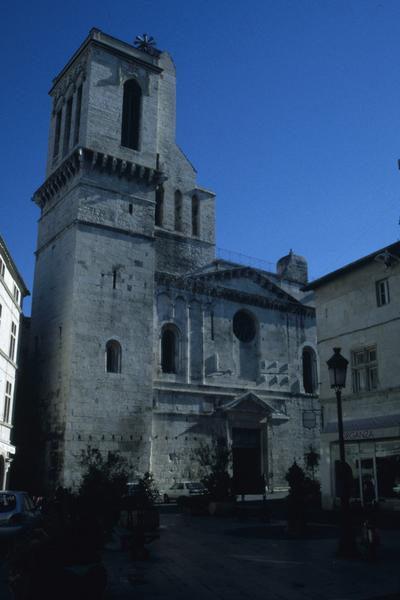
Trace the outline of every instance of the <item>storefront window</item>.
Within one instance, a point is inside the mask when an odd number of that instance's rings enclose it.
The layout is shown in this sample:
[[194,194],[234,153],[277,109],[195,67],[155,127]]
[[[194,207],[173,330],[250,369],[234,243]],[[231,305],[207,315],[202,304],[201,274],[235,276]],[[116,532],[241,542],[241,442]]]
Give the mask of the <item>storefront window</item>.
[[[359,499],[364,503],[380,498],[400,498],[400,440],[359,442],[346,444],[346,461],[351,469],[352,481],[350,494],[352,498]],[[339,444],[333,443],[331,449],[332,463],[334,467],[335,496],[339,496],[340,484],[338,480],[339,466]]]
[[396,441],[389,442],[376,442],[376,459],[377,473],[379,496],[388,498],[392,497],[396,498],[400,498],[400,442]]
[[[352,480],[351,485],[349,482],[350,492],[350,496],[353,498],[360,498],[360,491],[359,470],[358,465],[359,447],[359,443],[353,443],[349,444],[346,444],[346,463],[351,467]],[[339,457],[339,448],[338,444],[334,444],[332,449],[335,459],[335,492],[337,496],[340,488],[339,477],[339,466],[340,462]]]

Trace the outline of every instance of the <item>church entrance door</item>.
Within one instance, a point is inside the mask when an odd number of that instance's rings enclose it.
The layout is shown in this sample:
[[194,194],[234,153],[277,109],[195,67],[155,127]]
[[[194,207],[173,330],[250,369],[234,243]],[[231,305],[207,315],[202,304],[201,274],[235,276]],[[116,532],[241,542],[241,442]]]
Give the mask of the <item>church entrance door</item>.
[[236,494],[258,494],[264,492],[264,487],[262,479],[261,444],[261,433],[259,429],[232,428],[232,432],[233,476],[233,480],[234,490]]

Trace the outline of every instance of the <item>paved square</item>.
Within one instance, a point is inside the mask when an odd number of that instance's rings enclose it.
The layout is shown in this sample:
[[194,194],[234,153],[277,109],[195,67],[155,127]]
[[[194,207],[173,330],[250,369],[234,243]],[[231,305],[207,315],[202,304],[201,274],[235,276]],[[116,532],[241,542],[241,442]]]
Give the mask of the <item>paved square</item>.
[[399,539],[398,531],[382,531],[381,557],[377,563],[370,564],[362,560],[339,560],[335,558],[336,530],[332,525],[320,525],[311,527],[310,539],[296,540],[287,539],[284,522],[262,523],[255,520],[240,521],[234,518],[195,517],[171,513],[161,515],[161,539],[151,545],[151,559],[147,562],[131,561],[126,553],[116,551],[105,554],[109,577],[107,600],[129,597],[187,599],[213,598],[223,600],[249,599],[288,600],[314,599],[323,600],[363,600],[379,598],[400,598]]

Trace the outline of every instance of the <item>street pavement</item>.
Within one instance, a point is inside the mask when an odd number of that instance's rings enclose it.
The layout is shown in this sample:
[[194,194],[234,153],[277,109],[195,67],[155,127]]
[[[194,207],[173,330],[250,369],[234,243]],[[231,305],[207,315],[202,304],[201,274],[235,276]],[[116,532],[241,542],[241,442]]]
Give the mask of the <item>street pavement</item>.
[[[362,559],[342,560],[335,558],[337,544],[336,527],[328,523],[311,525],[307,538],[299,540],[288,538],[284,522],[275,520],[265,523],[256,518],[193,516],[179,513],[175,506],[164,506],[161,515],[160,539],[149,545],[150,557],[149,561],[133,561],[126,550],[122,550],[118,535],[104,552],[104,560],[108,573],[108,583],[105,600],[139,599],[192,600],[206,599],[229,600],[400,600],[400,529],[381,531],[382,544],[379,559],[376,563],[369,563]],[[7,588],[5,565],[0,563],[0,600],[11,600],[12,596]]]
[[133,561],[126,552],[120,552],[118,544],[106,552],[105,559],[109,577],[109,583],[106,595],[107,600],[116,600],[128,598],[190,600],[206,599],[225,600],[306,600],[400,600],[399,530],[381,532],[382,544],[379,560],[374,564],[362,559],[342,560],[335,558],[337,544],[336,527],[328,524],[311,526],[307,539],[297,540],[287,538],[284,522],[274,521],[268,524],[255,519],[240,520],[230,517],[191,516],[174,512],[172,506],[170,512],[161,513],[161,538],[150,545],[150,561]]

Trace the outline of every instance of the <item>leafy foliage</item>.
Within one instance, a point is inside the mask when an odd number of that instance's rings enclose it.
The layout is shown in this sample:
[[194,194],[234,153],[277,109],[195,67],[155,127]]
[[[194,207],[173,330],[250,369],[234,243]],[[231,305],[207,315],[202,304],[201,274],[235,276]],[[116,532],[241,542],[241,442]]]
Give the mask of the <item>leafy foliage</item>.
[[116,452],[109,452],[105,459],[98,449],[89,447],[84,451],[82,451],[80,463],[84,470],[78,498],[82,510],[86,511],[96,518],[105,531],[109,533],[118,520],[121,498],[126,489],[128,477],[128,470],[127,461]]
[[138,484],[136,489],[134,493],[134,504],[136,508],[151,508],[159,496],[159,492],[154,480],[153,474],[150,472],[146,472],[143,477],[138,480]]
[[315,471],[318,467],[320,460],[320,455],[317,453],[312,445],[309,446],[309,451],[304,454],[304,456],[306,467],[309,472],[311,472],[311,476],[313,481],[315,480]]
[[201,443],[194,452],[193,459],[198,462],[201,480],[211,497],[216,500],[224,500],[232,496],[232,479],[229,473],[231,461],[231,451],[223,438],[213,439],[211,444]]

